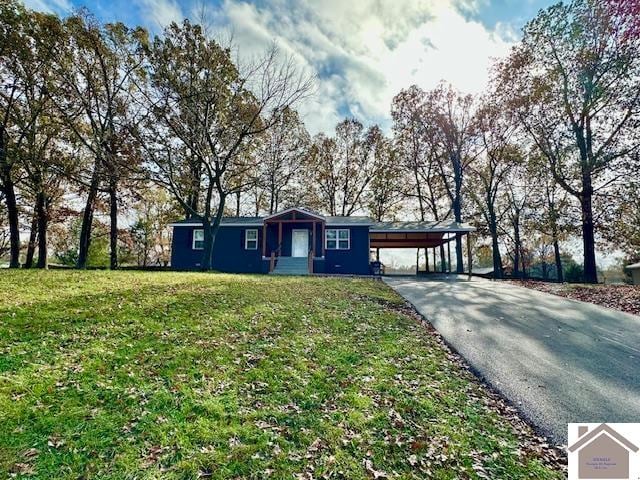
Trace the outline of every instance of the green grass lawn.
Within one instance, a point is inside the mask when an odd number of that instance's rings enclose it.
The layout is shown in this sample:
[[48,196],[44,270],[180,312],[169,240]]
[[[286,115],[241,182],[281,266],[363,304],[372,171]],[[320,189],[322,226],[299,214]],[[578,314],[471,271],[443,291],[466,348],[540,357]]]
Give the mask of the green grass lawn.
[[424,326],[401,312],[402,300],[381,282],[343,279],[248,276],[187,273],[102,272],[12,272],[0,271],[0,477],[145,479],[166,478],[262,479],[471,478],[563,478],[564,474],[546,464],[538,448],[530,447],[528,435],[495,409],[491,397]]

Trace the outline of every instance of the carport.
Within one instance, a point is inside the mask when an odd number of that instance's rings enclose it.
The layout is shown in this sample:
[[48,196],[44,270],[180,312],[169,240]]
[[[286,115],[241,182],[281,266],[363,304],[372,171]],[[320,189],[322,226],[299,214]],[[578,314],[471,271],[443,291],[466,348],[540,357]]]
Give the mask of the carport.
[[[416,248],[416,274],[429,273],[451,273],[451,242],[455,240],[457,236],[465,237],[466,241],[468,268],[469,277],[471,275],[472,261],[470,235],[477,229],[467,224],[450,221],[420,221],[406,222],[378,222],[370,227],[370,248],[376,250],[376,259],[379,260],[379,249],[400,248]],[[425,270],[419,271],[419,256],[420,248],[424,250],[426,262]],[[440,248],[440,268],[438,268],[436,250]],[[432,253],[433,263],[433,270],[431,270],[429,263],[430,252]],[[446,249],[446,260],[444,253]]]

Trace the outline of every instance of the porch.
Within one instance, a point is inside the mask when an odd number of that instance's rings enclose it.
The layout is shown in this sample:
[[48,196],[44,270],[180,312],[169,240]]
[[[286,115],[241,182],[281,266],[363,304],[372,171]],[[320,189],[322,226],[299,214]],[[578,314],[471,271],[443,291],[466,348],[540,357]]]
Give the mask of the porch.
[[279,274],[311,274],[318,269],[314,267],[324,260],[325,250],[324,238],[326,223],[325,218],[312,212],[297,208],[293,208],[264,218],[262,228],[262,260],[268,263],[268,272]]

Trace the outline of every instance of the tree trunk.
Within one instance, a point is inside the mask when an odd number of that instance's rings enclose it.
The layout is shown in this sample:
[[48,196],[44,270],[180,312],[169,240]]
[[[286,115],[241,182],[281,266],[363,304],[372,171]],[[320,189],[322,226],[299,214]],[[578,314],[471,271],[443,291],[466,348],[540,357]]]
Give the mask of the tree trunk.
[[100,172],[100,167],[97,160],[94,169],[83,214],[79,243],[79,253],[76,265],[76,268],[81,269],[85,269],[87,265],[91,236],[92,225],[95,207],[95,202],[98,192]]
[[239,191],[237,192],[236,193],[236,217],[240,217],[241,205],[241,192]]
[[197,162],[194,162],[191,158],[190,165],[190,180],[191,186],[189,194],[187,197],[187,203],[190,208],[184,208],[186,218],[193,218],[192,211],[198,211],[199,198],[200,184],[200,171]]
[[492,232],[492,250],[493,272],[493,279],[503,279],[502,265],[502,261],[500,253],[497,233]]
[[48,212],[48,200],[45,193],[41,191],[38,195],[37,206],[37,210],[38,250],[38,255],[37,268],[44,269],[48,268],[48,221],[49,217]]
[[591,180],[590,176],[585,175],[583,179],[583,185],[584,189],[581,198],[582,227],[583,237],[584,263],[584,283],[598,283],[595,253],[595,238],[592,205],[592,193]]
[[270,189],[269,198],[270,196],[269,205],[269,215],[271,215],[275,213],[275,196],[274,192],[273,187]]
[[[464,272],[464,265],[462,243],[462,235],[457,232],[455,241],[456,245],[456,272],[460,274]],[[454,218],[457,223],[462,223],[461,213],[461,209],[460,198],[461,197],[457,196],[453,203]]]
[[555,261],[556,271],[556,275],[557,281],[561,283],[564,282],[563,268],[560,254],[559,241],[555,237],[553,242]]
[[203,255],[203,259],[201,263],[201,271],[208,271],[212,270],[213,266],[213,249],[218,228],[218,226],[214,226],[207,222],[203,224],[204,234]]
[[198,202],[197,195],[192,195],[190,194],[187,199],[187,203],[191,208],[192,209],[186,208],[184,208],[185,216],[185,217],[189,219],[193,218],[192,210],[197,211],[198,206]]
[[201,271],[210,271],[213,267],[213,249],[217,233],[223,214],[225,203],[225,197],[223,197],[220,202],[215,217],[212,222],[209,219],[210,215],[206,215],[203,221],[204,238],[203,253],[203,258],[201,264]]
[[10,235],[10,268],[20,268],[20,243],[19,220],[19,215],[14,185],[11,173],[11,167],[7,162],[5,157],[6,153],[4,149],[4,134],[0,130],[0,166],[1,164],[0,176],[6,204]]
[[[452,206],[455,221],[458,223],[462,223],[462,191],[463,173],[460,152],[458,151],[453,155],[452,162],[454,178],[455,191]],[[462,245],[462,234],[456,234],[456,260],[457,264],[456,268],[456,272],[460,274],[464,272],[464,265]]]
[[491,236],[492,242],[492,251],[493,273],[493,279],[503,279],[502,265],[502,261],[499,248],[497,220],[494,211],[490,209],[489,216],[489,228]]
[[520,278],[520,261],[521,245],[519,229],[519,225],[516,223],[514,223],[514,253],[513,274],[513,278]]
[[112,177],[110,180],[109,192],[110,208],[110,269],[115,271],[118,267],[118,213],[117,196],[118,190],[117,179]]
[[29,240],[24,264],[23,268],[29,269],[33,267],[33,261],[35,256],[35,252],[37,240],[38,221],[37,206],[34,206],[34,211],[31,224]]

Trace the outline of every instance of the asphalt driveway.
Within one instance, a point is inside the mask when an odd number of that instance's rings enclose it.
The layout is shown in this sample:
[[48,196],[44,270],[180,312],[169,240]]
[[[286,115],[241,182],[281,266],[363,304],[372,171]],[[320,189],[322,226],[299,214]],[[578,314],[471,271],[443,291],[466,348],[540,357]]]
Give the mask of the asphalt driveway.
[[404,277],[388,277],[383,280],[415,306],[486,381],[517,406],[526,417],[554,441],[566,444],[568,422],[640,422],[640,317],[504,283],[480,279],[469,281],[465,277],[445,276],[428,278]]

